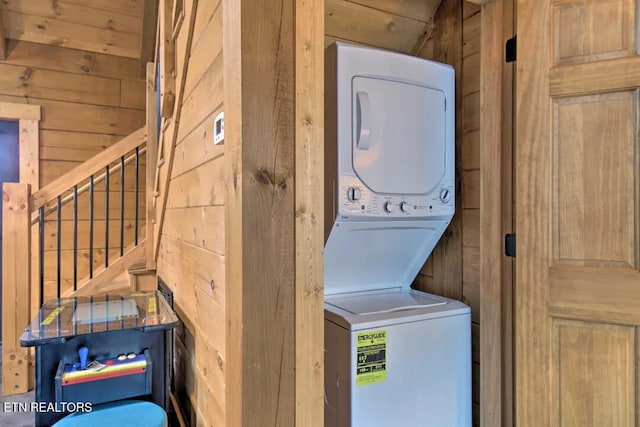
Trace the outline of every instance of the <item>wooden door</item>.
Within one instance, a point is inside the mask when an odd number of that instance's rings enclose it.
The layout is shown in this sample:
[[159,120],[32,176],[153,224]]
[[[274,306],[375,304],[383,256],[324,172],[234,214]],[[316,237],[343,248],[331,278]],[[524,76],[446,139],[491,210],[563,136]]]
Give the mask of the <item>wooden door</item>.
[[638,399],[640,339],[640,272],[639,205],[638,106],[640,79],[640,60],[637,56],[637,6],[634,0],[523,0],[518,2],[517,22],[518,34],[516,117],[516,220],[517,240],[516,277],[516,412],[518,427],[567,426],[632,426],[639,422]]

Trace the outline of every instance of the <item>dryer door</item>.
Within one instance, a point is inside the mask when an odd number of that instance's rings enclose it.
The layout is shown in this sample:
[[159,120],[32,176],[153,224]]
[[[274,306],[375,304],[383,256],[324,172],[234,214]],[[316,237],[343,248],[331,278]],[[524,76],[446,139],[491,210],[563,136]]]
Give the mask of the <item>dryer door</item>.
[[366,186],[376,193],[397,194],[427,194],[433,191],[444,176],[446,160],[445,139],[445,94],[441,91],[404,82],[357,76],[352,79],[352,154],[354,171]]

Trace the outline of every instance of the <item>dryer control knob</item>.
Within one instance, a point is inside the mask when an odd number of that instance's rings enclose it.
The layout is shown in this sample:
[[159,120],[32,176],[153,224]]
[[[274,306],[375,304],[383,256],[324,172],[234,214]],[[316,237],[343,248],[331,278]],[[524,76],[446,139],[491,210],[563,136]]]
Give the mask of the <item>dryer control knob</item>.
[[359,189],[355,187],[349,187],[347,191],[347,197],[349,201],[354,202],[360,199],[361,195],[361,193]]
[[445,188],[444,188],[440,191],[439,198],[440,196],[440,201],[444,203],[448,203],[450,199],[451,195],[451,194],[449,190]]
[[383,206],[385,212],[390,213],[394,212],[395,211],[395,207],[392,202],[386,201]]
[[408,203],[403,201],[403,202],[400,203],[400,210],[403,212],[408,213],[410,209],[410,207]]

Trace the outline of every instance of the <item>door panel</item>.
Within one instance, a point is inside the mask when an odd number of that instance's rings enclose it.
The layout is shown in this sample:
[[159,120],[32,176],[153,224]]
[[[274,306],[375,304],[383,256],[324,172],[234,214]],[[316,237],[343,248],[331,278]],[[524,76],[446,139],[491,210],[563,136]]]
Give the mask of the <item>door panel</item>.
[[636,424],[638,416],[636,386],[638,379],[638,328],[640,321],[639,189],[638,122],[640,59],[636,54],[636,2],[632,0],[524,0],[518,3],[518,43],[516,111],[516,228],[518,235],[518,256],[516,260],[516,414],[517,426],[630,426]]
[[635,47],[634,20],[634,0],[559,0],[553,1],[552,12],[554,65],[593,61],[633,55]]
[[635,107],[637,103],[633,91],[598,95],[554,99],[553,135],[554,139],[554,198],[553,202],[555,223],[553,228],[554,248],[553,255],[554,263],[585,264],[628,267],[635,266],[635,247],[634,227],[635,209],[634,180],[635,174],[634,148],[636,144]]
[[631,327],[564,320],[555,320],[553,324],[553,357],[554,363],[553,370],[554,386],[553,395],[557,398],[554,410],[556,421],[553,425],[560,425],[564,427],[603,426],[613,426],[622,427],[635,425],[635,382],[634,378],[635,362],[635,328]]

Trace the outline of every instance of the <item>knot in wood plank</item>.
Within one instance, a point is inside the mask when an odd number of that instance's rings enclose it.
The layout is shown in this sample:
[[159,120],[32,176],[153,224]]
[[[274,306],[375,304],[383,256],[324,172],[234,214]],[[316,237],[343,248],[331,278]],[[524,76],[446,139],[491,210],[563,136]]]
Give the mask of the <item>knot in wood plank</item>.
[[217,362],[220,369],[223,370],[224,368],[224,361],[220,354],[217,354]]
[[268,185],[272,185],[274,184],[274,180],[270,172],[263,168],[260,168],[254,175],[257,182],[261,184]]
[[19,78],[20,80],[24,82],[30,79],[32,76],[34,72],[33,68],[27,67]]

